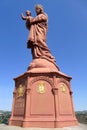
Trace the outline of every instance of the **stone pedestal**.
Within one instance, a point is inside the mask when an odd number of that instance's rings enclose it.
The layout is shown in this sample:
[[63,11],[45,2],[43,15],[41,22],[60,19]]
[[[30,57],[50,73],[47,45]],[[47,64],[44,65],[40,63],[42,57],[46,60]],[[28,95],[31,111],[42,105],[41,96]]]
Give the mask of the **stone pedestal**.
[[76,119],[75,116],[72,99],[72,93],[71,89],[70,84],[71,77],[68,76],[64,74],[59,71],[50,71],[50,69],[48,68],[34,68],[32,69],[27,71],[27,72],[20,76],[14,79],[15,81],[15,89],[13,95],[13,100],[12,113],[11,117],[9,121],[9,125],[12,125],[26,127],[32,127],[55,128],[69,126],[77,125],[78,124]]

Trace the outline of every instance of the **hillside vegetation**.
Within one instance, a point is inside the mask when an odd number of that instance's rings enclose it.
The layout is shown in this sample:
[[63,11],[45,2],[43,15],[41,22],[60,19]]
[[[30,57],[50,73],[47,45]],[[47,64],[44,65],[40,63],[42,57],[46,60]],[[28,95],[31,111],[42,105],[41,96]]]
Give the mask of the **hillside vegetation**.
[[11,114],[11,112],[9,111],[0,111],[0,124],[5,123],[3,124],[8,124],[8,119],[10,118]]
[[87,124],[87,110],[85,111],[77,111],[76,114],[76,118],[77,118],[79,123]]

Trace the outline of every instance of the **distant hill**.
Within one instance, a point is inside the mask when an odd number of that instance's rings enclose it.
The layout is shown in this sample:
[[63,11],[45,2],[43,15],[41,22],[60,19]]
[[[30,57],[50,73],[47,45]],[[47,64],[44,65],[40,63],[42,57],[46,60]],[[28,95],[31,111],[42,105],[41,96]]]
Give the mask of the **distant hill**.
[[0,110],[0,113],[11,112],[11,111]]
[[10,111],[6,111],[0,110],[0,124],[5,123],[3,124],[8,124],[8,119],[10,118],[11,114],[11,112]]
[[77,111],[75,112],[77,120],[78,120],[78,122],[85,124],[87,124],[87,110],[83,110],[85,111]]

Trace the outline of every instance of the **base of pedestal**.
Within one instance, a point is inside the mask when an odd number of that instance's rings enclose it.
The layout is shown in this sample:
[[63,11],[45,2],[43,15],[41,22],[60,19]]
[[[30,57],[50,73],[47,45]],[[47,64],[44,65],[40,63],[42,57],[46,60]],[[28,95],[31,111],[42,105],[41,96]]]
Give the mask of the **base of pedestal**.
[[46,69],[39,70],[34,68],[33,70],[28,71],[22,75],[14,79],[15,81],[15,87],[13,99],[12,113],[11,117],[9,121],[9,125],[19,126],[24,127],[33,127],[52,128],[57,128],[61,127],[78,125],[78,123],[75,117],[74,108],[73,109],[72,93],[71,89],[70,84],[71,77],[67,76],[61,72],[50,72],[48,68],[48,70]]
[[26,121],[22,120],[23,121],[19,120],[15,119],[17,120],[13,120],[12,122],[12,119],[9,123],[9,125],[16,126],[24,127],[25,128],[32,127],[45,128],[60,128],[70,126],[74,126],[78,125],[78,123],[76,119],[74,121],[73,119],[71,120],[59,121],[61,120],[57,121],[47,120],[47,119],[43,121],[41,121],[43,120],[39,121],[35,119],[36,120],[31,119],[33,120],[27,119]]

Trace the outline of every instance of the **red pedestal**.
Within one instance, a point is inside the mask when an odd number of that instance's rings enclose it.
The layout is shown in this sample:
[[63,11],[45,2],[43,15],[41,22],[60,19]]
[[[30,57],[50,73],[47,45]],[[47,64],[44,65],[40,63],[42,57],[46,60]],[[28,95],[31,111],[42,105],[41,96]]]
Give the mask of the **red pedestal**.
[[75,116],[72,99],[72,93],[70,85],[70,82],[71,78],[65,75],[59,71],[60,72],[46,72],[46,69],[43,71],[28,71],[22,75],[14,79],[15,81],[15,89],[14,91],[12,113],[11,117],[9,121],[9,125],[12,125],[26,127],[40,127],[47,128],[45,127],[54,128],[69,126],[77,125],[78,123],[75,117]]

